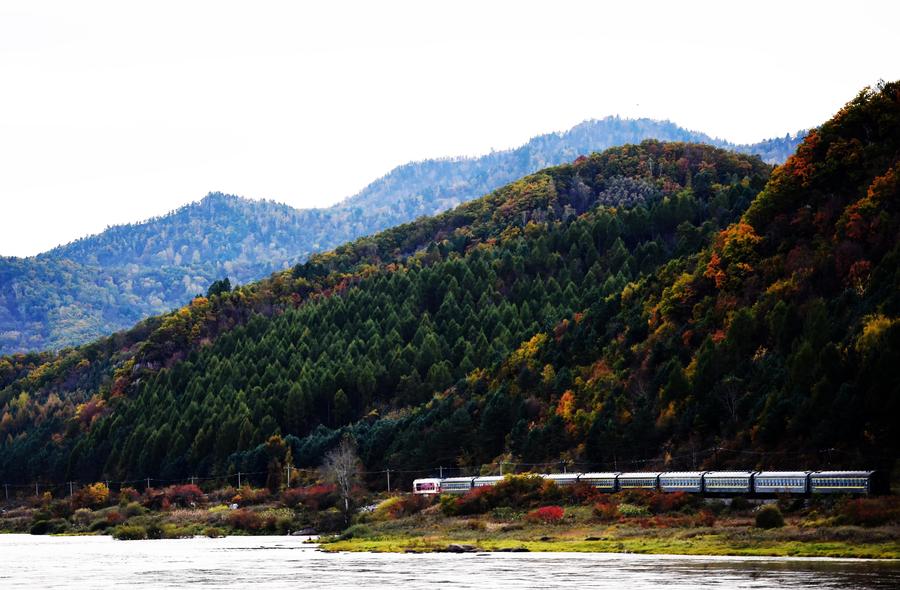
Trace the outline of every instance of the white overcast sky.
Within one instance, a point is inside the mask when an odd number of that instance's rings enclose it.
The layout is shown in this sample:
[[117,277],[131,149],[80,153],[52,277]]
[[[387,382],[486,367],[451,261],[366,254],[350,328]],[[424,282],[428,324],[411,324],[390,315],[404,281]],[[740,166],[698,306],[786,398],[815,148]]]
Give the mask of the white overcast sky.
[[0,0],[0,255],[30,255],[112,225],[156,216],[217,190],[253,198],[270,198],[299,207],[326,206],[350,195],[397,164],[430,157],[477,154],[518,145],[533,136],[611,114],[667,118],[683,126],[738,142],[750,142],[820,124],[865,85],[900,77],[897,2],[615,2],[386,2],[374,2],[10,1]]

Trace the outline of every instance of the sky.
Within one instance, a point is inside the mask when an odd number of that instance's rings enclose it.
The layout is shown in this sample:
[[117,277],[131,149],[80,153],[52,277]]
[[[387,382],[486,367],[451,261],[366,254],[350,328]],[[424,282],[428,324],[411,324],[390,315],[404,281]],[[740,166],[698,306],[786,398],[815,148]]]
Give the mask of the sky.
[[529,2],[441,2],[268,2],[186,1],[182,2],[0,1],[0,255],[28,256],[117,224],[158,216],[214,191],[275,200],[299,207],[325,207],[353,194],[395,166],[424,158],[479,154],[520,145],[535,135],[566,129],[584,120],[614,115],[663,119],[734,142],[752,142],[821,124],[864,86],[900,78],[900,53],[895,42],[900,2]]

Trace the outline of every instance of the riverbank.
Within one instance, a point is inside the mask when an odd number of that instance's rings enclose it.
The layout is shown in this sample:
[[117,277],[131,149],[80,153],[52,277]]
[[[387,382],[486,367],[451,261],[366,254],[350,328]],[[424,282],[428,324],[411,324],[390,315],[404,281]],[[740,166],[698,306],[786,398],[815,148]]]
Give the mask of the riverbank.
[[900,525],[894,521],[867,526],[849,523],[838,514],[823,512],[823,506],[799,508],[768,525],[760,516],[761,511],[776,510],[776,506],[705,504],[698,508],[682,507],[682,512],[674,511],[652,514],[645,507],[619,503],[613,512],[607,504],[554,506],[523,512],[502,508],[461,516],[451,515],[460,505],[444,501],[410,514],[398,514],[382,507],[399,504],[397,500],[388,500],[341,534],[320,539],[322,550],[333,552],[469,552],[492,551],[565,552],[593,552],[727,556],[815,557],[885,559],[900,559]]

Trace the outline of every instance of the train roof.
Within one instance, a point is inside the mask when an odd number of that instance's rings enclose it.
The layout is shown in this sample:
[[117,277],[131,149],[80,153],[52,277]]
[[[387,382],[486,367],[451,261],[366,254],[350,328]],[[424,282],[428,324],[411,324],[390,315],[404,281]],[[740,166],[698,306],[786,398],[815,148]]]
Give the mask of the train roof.
[[593,478],[613,478],[619,475],[619,472],[588,472],[586,473],[582,473],[580,477]]
[[461,477],[456,477],[444,478],[440,481],[448,482],[452,482],[459,481],[459,482],[466,481],[470,481],[476,477],[473,476],[459,476]]
[[441,478],[435,477],[429,477],[427,478],[421,478],[413,479],[414,483],[419,482],[432,482],[430,481],[438,482],[442,481]]
[[663,472],[632,472],[628,473],[620,473],[619,476],[621,478],[639,478],[654,477],[658,477]]
[[506,478],[504,477],[506,476],[476,476],[474,479],[478,481],[500,481]]
[[660,477],[699,477],[703,476],[707,472],[701,471],[684,471],[682,472],[675,471],[671,472],[664,472],[660,473]]
[[584,474],[576,473],[558,473],[544,474],[543,477],[550,479],[555,479],[568,478],[577,477]]
[[811,472],[805,471],[764,471],[756,473],[758,477],[803,477],[807,476]]
[[705,473],[706,477],[748,477],[758,472],[750,471],[709,471]]
[[875,472],[870,470],[863,470],[859,471],[816,471],[812,473],[812,475],[819,476],[848,477],[857,477],[870,476]]

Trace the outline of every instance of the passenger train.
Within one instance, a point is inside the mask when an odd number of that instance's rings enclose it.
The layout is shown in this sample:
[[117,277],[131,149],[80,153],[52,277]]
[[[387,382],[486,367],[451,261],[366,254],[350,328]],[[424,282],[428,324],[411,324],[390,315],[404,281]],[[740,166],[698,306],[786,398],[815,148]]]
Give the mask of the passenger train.
[[[538,474],[542,478],[553,481],[560,486],[585,484],[610,493],[632,489],[642,489],[666,492],[683,492],[717,496],[752,495],[761,497],[785,494],[798,495],[823,494],[846,494],[867,495],[887,493],[889,487],[878,471],[693,471],[689,472],[644,472],[566,473]],[[504,476],[476,476],[472,477],[426,478],[413,480],[413,491],[417,494],[464,494],[475,488],[496,485]]]

